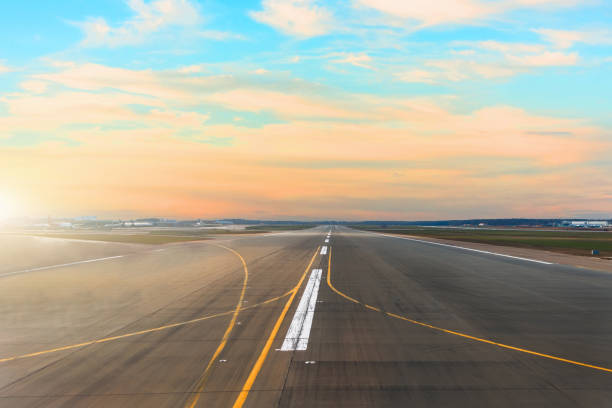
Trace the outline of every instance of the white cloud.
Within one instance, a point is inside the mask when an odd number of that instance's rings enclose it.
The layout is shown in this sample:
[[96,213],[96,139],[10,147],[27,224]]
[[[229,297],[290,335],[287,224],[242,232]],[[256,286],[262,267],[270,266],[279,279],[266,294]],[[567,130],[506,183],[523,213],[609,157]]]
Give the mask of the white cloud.
[[212,94],[205,97],[206,100],[236,111],[257,112],[267,111],[275,113],[285,118],[350,118],[357,117],[357,113],[343,107],[339,107],[322,98],[313,98],[301,95],[268,90],[250,88],[252,89],[236,89]]
[[574,31],[559,30],[545,29],[534,29],[533,31],[539,34],[558,48],[570,48],[575,43],[582,40],[582,34],[578,32]]
[[91,18],[78,24],[86,35],[82,42],[83,46],[106,46],[113,47],[138,44],[143,42],[152,34],[172,26],[194,26],[200,23],[202,19],[196,6],[189,0],[156,0],[146,4],[143,0],[127,0],[127,4],[135,14],[132,18],[115,27],[109,25],[105,19],[101,17]]
[[427,61],[423,69],[416,69],[399,73],[395,75],[398,80],[405,82],[427,83],[432,84],[446,81],[455,82],[478,78],[490,79],[508,77],[514,75],[520,70],[493,63],[478,62],[469,60],[455,59],[437,60]]
[[505,54],[510,53],[514,54],[521,53],[535,53],[544,51],[546,47],[540,44],[512,43],[507,43],[488,40],[490,41],[482,41],[478,43],[478,46],[483,49],[500,52]]
[[50,66],[57,68],[63,69],[72,68],[76,67],[76,63],[69,61],[53,60],[46,58],[42,58],[48,62]]
[[569,66],[578,64],[579,58],[578,53],[566,53],[547,49],[546,45],[538,44],[514,43],[506,43],[494,41],[483,41],[472,44],[481,51],[465,54],[451,51],[451,54],[459,55],[458,58],[431,60],[425,61],[421,67],[406,71],[396,73],[395,77],[400,81],[426,83],[432,84],[449,81],[456,82],[480,78],[489,79],[502,78],[528,72],[533,69],[540,67]]
[[559,52],[544,52],[544,53],[532,55],[514,56],[508,56],[508,61],[519,66],[532,67],[555,66],[568,66],[575,65],[578,61],[579,58],[577,53],[566,54]]
[[582,43],[592,45],[612,45],[612,31],[607,30],[591,31],[562,30],[550,29],[534,29],[533,31],[539,34],[547,41],[553,44],[555,47],[565,49],[570,48],[577,43]]
[[506,7],[510,8],[527,7],[569,7],[581,4],[582,3],[588,3],[583,0],[513,0],[513,4],[506,4]]
[[478,2],[470,0],[440,0],[436,1],[426,0],[399,1],[395,0],[357,0],[357,4],[376,10],[391,17],[410,20],[414,20],[420,22],[424,25],[432,25],[453,22],[460,22],[469,21],[481,18],[494,12],[495,8],[492,4],[482,4]]
[[4,65],[2,61],[0,61],[0,74],[8,73],[9,72],[10,72],[14,70],[5,65]]
[[250,16],[255,20],[261,23],[269,25],[286,34],[299,37],[311,37],[325,34],[331,31],[333,18],[331,12],[326,8],[318,5],[312,0],[263,0],[262,5],[263,9],[260,11],[254,11],[250,12]]
[[29,80],[20,83],[21,88],[27,91],[35,94],[39,94],[44,92],[48,89],[48,85],[47,83],[43,81],[33,80]]
[[482,20],[517,9],[526,8],[537,8],[567,7],[579,4],[581,0],[517,0],[513,1],[501,0],[494,1],[472,0],[412,0],[408,1],[388,0],[354,0],[354,6],[373,9],[394,20],[411,20],[417,22],[422,26],[429,26],[441,24],[466,23]]
[[343,58],[332,61],[335,63],[344,63],[363,68],[372,70],[376,69],[369,64],[372,60],[372,58],[366,54],[354,54],[350,53]]
[[472,49],[465,49],[461,50],[452,50],[451,53],[455,55],[468,56],[475,55],[476,51]]
[[437,61],[429,61],[426,65],[430,67],[434,67],[440,70],[448,80],[454,81],[458,81],[472,77],[480,77],[488,79],[498,78],[511,76],[517,73],[516,70],[499,63],[487,62],[478,62],[470,60],[441,60]]
[[203,65],[189,65],[191,66],[186,66],[180,67],[177,71],[182,74],[184,74],[201,73],[205,71],[205,69]]
[[395,77],[399,80],[403,82],[420,83],[426,83],[433,84],[437,82],[437,74],[434,72],[420,69],[412,70],[395,74]]
[[567,54],[562,52],[547,50],[547,47],[541,44],[509,43],[505,43],[494,41],[484,41],[477,44],[483,49],[501,53],[504,57],[508,64],[513,66],[528,67],[561,66],[566,66],[578,64],[579,57],[577,53],[571,53]]
[[[334,104],[330,104],[318,94],[295,89],[282,91],[262,88],[260,81],[253,78],[237,80],[227,75],[184,75],[198,72],[198,66],[189,66],[170,71],[132,70],[88,63],[71,65],[58,72],[32,75],[32,79],[57,84],[76,90],[91,92],[117,92],[136,97],[141,97],[150,102],[138,102],[149,106],[162,100],[170,104],[178,104],[182,106],[196,106],[213,104],[237,111],[254,112],[269,111],[285,118],[353,118],[359,115],[347,107],[351,102],[344,101]],[[361,112],[358,117],[364,117]],[[250,73],[257,75],[256,71]]]

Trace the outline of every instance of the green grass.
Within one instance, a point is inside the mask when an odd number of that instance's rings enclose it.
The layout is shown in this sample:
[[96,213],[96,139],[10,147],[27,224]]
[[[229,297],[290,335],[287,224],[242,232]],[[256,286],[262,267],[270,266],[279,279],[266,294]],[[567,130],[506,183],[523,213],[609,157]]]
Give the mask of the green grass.
[[159,230],[151,231],[150,234],[155,235],[187,236],[196,237],[204,237],[212,235],[239,234],[250,234],[255,233],[244,230],[213,229],[187,229],[183,230]]
[[26,235],[40,236],[54,238],[74,239],[126,243],[150,244],[154,245],[170,243],[203,240],[209,239],[215,235],[225,235],[256,234],[274,231],[291,230],[298,230],[312,227],[301,225],[259,225],[255,226],[250,226],[243,230],[234,230],[218,228],[212,229],[183,229],[155,230],[146,232],[126,234],[109,232],[110,233],[67,232],[33,233]]
[[612,257],[612,232],[582,231],[567,231],[563,230],[555,231],[520,230],[509,229],[505,230],[470,229],[438,228],[433,228],[394,226],[385,227],[377,226],[368,227],[356,226],[356,228],[372,231],[421,236],[427,237],[506,246],[540,249],[569,254],[591,256],[591,249],[598,249],[601,257]]
[[189,241],[204,240],[209,238],[202,236],[194,236],[178,235],[172,236],[168,235],[146,234],[114,234],[110,233],[106,234],[70,233],[52,233],[48,234],[25,234],[28,235],[55,238],[87,240],[126,243],[151,244],[156,245],[177,242],[184,242]]
[[285,231],[302,230],[312,228],[314,227],[312,225],[292,224],[290,225],[260,225],[248,226],[245,228],[249,231],[256,232]]

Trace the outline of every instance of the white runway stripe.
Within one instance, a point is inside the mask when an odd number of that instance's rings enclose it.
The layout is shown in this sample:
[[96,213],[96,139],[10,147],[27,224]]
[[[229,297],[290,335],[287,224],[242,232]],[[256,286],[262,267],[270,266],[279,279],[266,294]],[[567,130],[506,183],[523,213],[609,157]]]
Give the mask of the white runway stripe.
[[5,273],[0,275],[2,277],[19,274],[37,271],[74,265],[88,263],[96,262],[119,258],[121,258],[125,255],[119,255],[115,256],[100,258],[86,260],[73,262],[69,263],[61,264],[46,266],[33,268],[12,272]]
[[295,313],[292,321],[280,350],[282,351],[305,350],[307,349],[308,342],[315,310],[319,287],[322,273],[322,269],[313,269],[308,282]]
[[320,254],[322,255],[326,255],[328,250],[328,247],[327,246],[323,246],[321,249]]
[[325,243],[329,243],[329,238],[327,239],[325,239]]
[[548,265],[553,265],[553,263],[544,261],[527,258],[514,256],[493,252],[464,247],[423,240],[405,237],[383,234],[377,234],[383,236],[402,239],[424,243],[428,244],[441,246],[455,248],[474,252],[481,253],[498,256],[520,260]]

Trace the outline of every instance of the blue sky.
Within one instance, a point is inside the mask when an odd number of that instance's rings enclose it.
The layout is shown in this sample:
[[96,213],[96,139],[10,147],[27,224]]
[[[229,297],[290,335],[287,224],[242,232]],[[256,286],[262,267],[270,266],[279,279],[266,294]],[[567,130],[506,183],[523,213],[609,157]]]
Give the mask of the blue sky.
[[[418,19],[401,17],[401,9],[395,15],[355,2],[326,2],[294,1],[295,9],[317,7],[329,14],[327,25],[319,31],[305,25],[302,32],[288,32],[281,27],[257,21],[254,13],[263,13],[267,8],[258,1],[217,2],[212,1],[190,2],[197,15],[192,22],[177,21],[134,34],[135,38],[88,42],[84,25],[101,18],[112,28],[119,28],[139,18],[136,10],[125,0],[106,1],[34,1],[5,3],[0,18],[0,31],[5,41],[0,49],[3,65],[16,71],[2,79],[3,90],[16,89],[20,76],[49,69],[44,60],[86,61],[126,68],[164,70],[194,64],[211,64],[219,72],[253,68],[288,72],[302,78],[353,92],[423,95],[451,93],[470,100],[468,106],[472,109],[495,103],[511,104],[540,112],[585,117],[609,126],[612,108],[611,81],[607,80],[612,72],[610,59],[612,6],[602,1],[539,1],[539,7],[511,7],[509,11],[496,13],[466,21],[448,21],[423,27]],[[405,78],[411,82],[389,79],[404,72],[422,70],[424,66],[441,61],[467,61],[511,69],[492,76],[465,73],[465,78],[449,80],[448,70],[427,68],[437,78]],[[477,45],[486,41],[517,45],[542,46],[541,50],[526,55],[554,53],[548,61],[520,62],[524,54],[513,55],[517,60],[514,64],[503,58],[513,51],[497,52]],[[536,31],[543,29],[572,32],[589,38],[555,47],[554,40]],[[347,63],[337,63],[345,58],[335,54],[367,56],[369,69]],[[303,60],[296,64],[290,61],[292,55]],[[459,55],[461,51],[475,51],[473,55]]]
[[[557,196],[564,180],[605,180],[612,141],[612,5],[607,1],[553,0],[417,0],[406,2],[387,0],[318,1],[308,0],[205,1],[201,0],[146,0],[4,2],[0,16],[0,146],[4,154],[29,158],[54,148],[75,160],[93,149],[102,153],[127,140],[139,151],[176,150],[177,173],[226,172],[224,183],[209,185],[205,195],[193,184],[183,186],[180,201],[188,211],[174,211],[169,203],[155,207],[139,206],[135,198],[104,203],[79,195],[70,206],[62,196],[51,194],[47,202],[32,204],[34,171],[42,164],[31,163],[21,175],[4,171],[5,197],[30,211],[131,213],[196,215],[210,207],[214,216],[319,217],[343,215],[338,194],[351,196],[348,217],[443,218],[481,215],[485,206],[499,208],[491,216],[610,214],[610,181],[590,182],[581,199],[569,194]],[[326,136],[339,146],[323,155],[326,162],[347,163],[363,178],[363,184],[353,183],[340,171],[292,174],[298,179],[312,177],[326,186],[319,197],[285,188],[286,194],[269,188],[249,205],[237,205],[233,198],[241,189],[237,174],[260,174],[252,182],[266,185],[275,180],[279,189],[289,181],[272,175],[279,170],[268,163],[309,162],[316,169],[317,145]],[[473,178],[481,174],[491,184],[507,182],[511,193],[470,200]],[[110,153],[89,176],[82,176],[73,185],[100,183],[107,189],[96,194],[123,188],[118,180],[105,180],[101,170],[114,161]],[[179,165],[181,149],[221,160],[218,164],[186,169]],[[449,189],[446,197],[421,184],[423,178],[444,190],[446,177],[460,177],[466,193]],[[516,202],[542,189],[542,183],[555,194],[531,207]],[[228,160],[220,157],[248,157],[251,168],[227,167]],[[67,169],[49,158],[50,176],[61,177]],[[126,172],[140,159],[125,156],[119,168]],[[431,203],[442,198],[459,199],[457,208]],[[366,161],[397,163],[386,173]],[[151,187],[144,193],[146,197],[164,194]],[[430,163],[416,170],[405,162]],[[345,193],[335,192],[337,184],[347,185]],[[399,204],[410,198],[415,206]]]

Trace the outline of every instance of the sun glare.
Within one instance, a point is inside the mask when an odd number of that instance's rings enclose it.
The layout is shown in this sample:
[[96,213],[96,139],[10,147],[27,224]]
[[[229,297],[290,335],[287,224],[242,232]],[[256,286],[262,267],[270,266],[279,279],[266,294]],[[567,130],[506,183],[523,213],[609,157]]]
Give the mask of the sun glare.
[[5,194],[0,193],[0,220],[10,218],[14,216],[14,210],[15,212],[13,201]]

